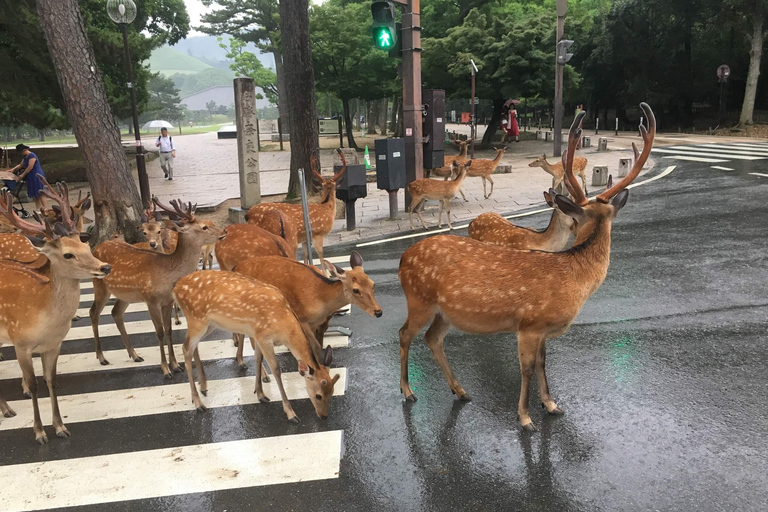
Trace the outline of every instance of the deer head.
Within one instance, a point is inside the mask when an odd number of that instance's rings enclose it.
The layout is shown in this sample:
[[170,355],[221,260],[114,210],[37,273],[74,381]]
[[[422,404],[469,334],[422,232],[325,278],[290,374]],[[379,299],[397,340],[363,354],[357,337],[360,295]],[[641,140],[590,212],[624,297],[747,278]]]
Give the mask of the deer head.
[[226,235],[224,230],[215,226],[209,225],[197,219],[194,214],[197,206],[190,203],[185,204],[180,200],[170,200],[172,208],[162,204],[156,196],[151,199],[156,206],[171,216],[181,218],[180,222],[168,224],[169,228],[178,233],[193,240],[196,244],[203,245],[215,244],[216,240],[222,240]]
[[329,346],[320,351],[320,346],[314,336],[305,325],[301,327],[309,340],[319,364],[316,368],[300,360],[298,366],[300,375],[305,378],[305,383],[308,395],[315,409],[317,416],[322,419],[327,419],[330,401],[334,391],[334,386],[341,376],[339,374],[330,377],[330,365],[333,359],[332,348]]
[[345,173],[347,164],[343,153],[340,149],[336,149],[342,161],[342,169],[330,179],[324,179],[318,170],[318,163],[316,154],[320,151],[319,150],[311,155],[310,160],[311,169],[313,173],[322,183],[322,193],[323,201],[329,197],[333,197],[338,179]]
[[540,167],[547,164],[547,159],[546,154],[539,156],[534,160],[527,165],[530,167]]
[[166,234],[166,230],[169,229],[167,224],[163,221],[162,213],[157,211],[154,201],[150,203],[149,209],[144,211],[141,216],[142,226],[142,232],[151,249],[158,251],[163,251],[163,239]]
[[0,196],[0,214],[4,215],[12,224],[26,234],[36,249],[50,261],[52,269],[64,276],[74,279],[104,278],[112,270],[110,266],[94,257],[87,242],[91,235],[79,233],[77,229],[77,219],[70,216],[71,209],[67,186],[63,183],[57,184],[58,194],[45,179],[41,178],[44,186],[43,194],[59,204],[61,213],[61,220],[56,223],[35,213],[35,222],[23,221],[13,210],[13,197],[7,191]]
[[353,251],[350,257],[350,262],[351,270],[346,271],[326,261],[326,267],[330,269],[330,275],[341,282],[343,286],[345,298],[370,315],[378,318],[382,316],[383,312],[376,300],[374,291],[375,287],[375,283],[368,277],[363,268],[363,260],[359,252]]

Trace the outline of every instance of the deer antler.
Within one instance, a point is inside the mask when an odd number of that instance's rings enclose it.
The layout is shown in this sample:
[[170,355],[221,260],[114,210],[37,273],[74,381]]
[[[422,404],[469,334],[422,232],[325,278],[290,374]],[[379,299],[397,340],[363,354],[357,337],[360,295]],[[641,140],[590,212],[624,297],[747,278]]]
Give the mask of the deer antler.
[[640,106],[648,120],[648,130],[640,124],[640,130],[644,143],[642,152],[638,157],[638,151],[636,145],[632,144],[635,157],[635,162],[633,167],[626,177],[625,177],[615,185],[611,187],[601,194],[597,196],[596,200],[602,203],[608,203],[610,199],[623,190],[637,177],[647,160],[650,154],[655,136],[656,128],[656,121],[653,112],[648,104],[643,102]]
[[194,209],[190,203],[188,208],[178,200],[171,200],[170,203],[173,208],[163,204],[156,196],[152,196],[152,200],[156,205],[158,207],[172,217],[179,217],[189,222],[193,222],[195,218],[193,213]]
[[318,167],[318,162],[316,154],[319,153],[319,149],[318,149],[314,151],[313,152],[310,157],[310,168],[313,174],[318,177],[321,181],[322,182],[323,181],[323,177],[317,169]]
[[69,232],[76,232],[76,224],[72,217],[71,212],[72,212],[69,197],[69,192],[67,184],[64,182],[57,183],[58,192],[57,193],[44,177],[39,177],[44,187],[42,194],[60,204],[61,210],[61,222]]
[[13,196],[7,191],[0,195],[0,214],[4,215],[10,222],[14,226],[26,234],[32,236],[40,236],[46,234],[46,229],[44,225],[29,222],[21,219],[15,212],[13,208]]
[[568,146],[566,152],[563,156],[563,166],[565,179],[564,182],[575,203],[581,206],[587,205],[588,201],[583,190],[575,178],[573,171],[573,165],[576,148],[581,137],[582,131],[580,124],[587,112],[581,110],[574,119],[569,131]]
[[337,181],[346,170],[347,165],[344,154],[343,153],[338,147],[336,150],[338,153],[341,159],[342,163],[342,168],[339,172],[335,174],[332,180],[333,182]]

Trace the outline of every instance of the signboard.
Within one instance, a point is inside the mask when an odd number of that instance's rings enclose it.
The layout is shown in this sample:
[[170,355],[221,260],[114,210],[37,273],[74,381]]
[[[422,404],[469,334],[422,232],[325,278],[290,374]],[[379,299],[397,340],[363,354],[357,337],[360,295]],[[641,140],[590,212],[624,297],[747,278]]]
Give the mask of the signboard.
[[453,110],[451,112],[451,122],[455,123],[456,121],[456,112],[457,111]]
[[319,135],[336,135],[340,134],[339,127],[339,119],[318,119],[319,127]]
[[730,69],[728,65],[722,65],[718,67],[717,72],[718,80],[723,81],[727,80],[730,74]]

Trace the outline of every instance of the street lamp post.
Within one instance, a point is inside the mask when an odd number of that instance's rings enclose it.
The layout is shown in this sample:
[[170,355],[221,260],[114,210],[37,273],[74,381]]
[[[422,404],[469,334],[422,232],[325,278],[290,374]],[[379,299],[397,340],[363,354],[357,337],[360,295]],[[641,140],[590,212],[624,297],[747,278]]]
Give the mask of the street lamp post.
[[128,46],[127,25],[135,20],[137,11],[135,3],[131,0],[108,0],[106,5],[108,14],[113,21],[118,24],[122,32],[126,64],[129,80],[127,84],[130,94],[136,149],[137,168],[139,180],[140,195],[144,208],[149,208],[150,194],[148,178],[146,171],[144,155],[140,134],[135,90],[133,86],[133,76],[129,45]]

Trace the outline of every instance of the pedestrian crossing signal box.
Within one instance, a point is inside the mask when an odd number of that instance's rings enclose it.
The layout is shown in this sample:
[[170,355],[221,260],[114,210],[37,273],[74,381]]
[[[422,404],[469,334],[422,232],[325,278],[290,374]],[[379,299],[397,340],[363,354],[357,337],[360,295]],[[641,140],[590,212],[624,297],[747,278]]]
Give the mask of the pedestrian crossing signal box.
[[389,138],[387,139],[375,139],[375,145],[377,182],[377,188],[381,190],[393,191],[405,188],[407,184],[406,177],[405,152],[405,140],[402,138]]
[[373,18],[373,35],[374,45],[379,49],[389,51],[394,50],[396,47],[398,36],[395,7],[394,3],[390,1],[378,1],[371,4],[371,10]]

